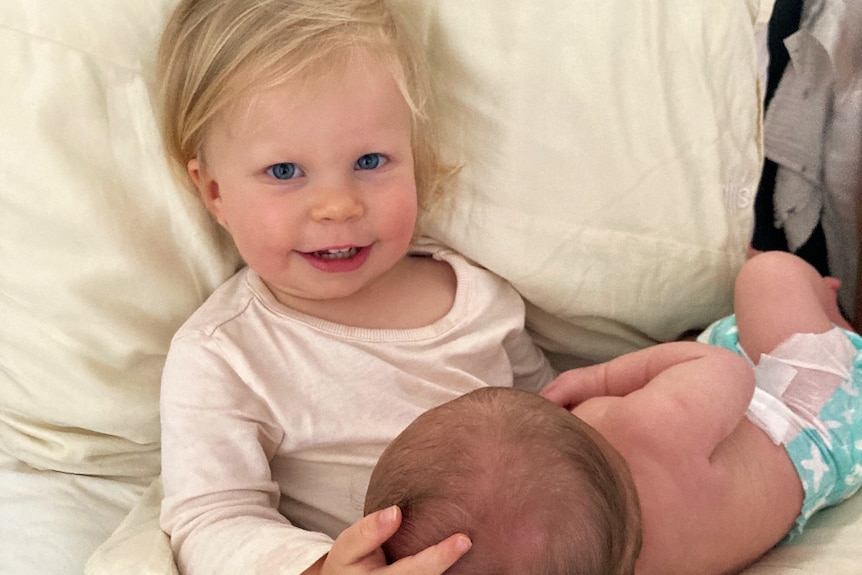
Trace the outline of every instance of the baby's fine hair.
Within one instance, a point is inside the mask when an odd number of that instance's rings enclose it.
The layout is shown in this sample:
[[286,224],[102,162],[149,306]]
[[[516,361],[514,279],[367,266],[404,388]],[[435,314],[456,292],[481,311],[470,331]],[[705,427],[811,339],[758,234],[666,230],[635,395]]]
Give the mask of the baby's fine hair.
[[358,51],[363,50],[381,58],[381,64],[389,66],[413,114],[412,140],[419,205],[426,210],[456,170],[441,161],[428,109],[431,94],[430,81],[422,47],[406,30],[384,0],[180,0],[162,35],[157,58],[157,107],[164,148],[175,169],[185,173],[189,160],[201,156],[205,138],[213,122],[243,98],[292,80],[313,79],[343,68]]
[[640,509],[634,482],[622,457],[597,432],[568,411],[535,394],[508,388],[481,388],[424,413],[386,448],[372,474],[365,502],[365,514],[397,504],[403,512],[402,526],[384,546],[389,562],[417,553],[455,533],[467,533],[474,545],[446,574],[500,575],[632,575],[642,540]]

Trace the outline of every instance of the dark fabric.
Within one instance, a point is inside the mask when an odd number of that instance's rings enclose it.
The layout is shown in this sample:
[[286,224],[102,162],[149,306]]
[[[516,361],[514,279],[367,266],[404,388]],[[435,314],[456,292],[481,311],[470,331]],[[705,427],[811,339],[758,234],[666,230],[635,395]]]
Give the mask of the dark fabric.
[[[769,26],[768,47],[770,60],[765,98],[765,103],[767,110],[789,60],[789,54],[784,45],[784,40],[799,29],[803,8],[803,0],[776,0]],[[766,158],[755,203],[755,223],[751,246],[762,251],[775,250],[788,251],[788,244],[783,230],[775,226],[774,207],[773,196],[778,165]],[[799,248],[795,253],[813,265],[822,275],[828,275],[829,271],[826,250],[826,243],[822,225],[818,224],[807,243]]]

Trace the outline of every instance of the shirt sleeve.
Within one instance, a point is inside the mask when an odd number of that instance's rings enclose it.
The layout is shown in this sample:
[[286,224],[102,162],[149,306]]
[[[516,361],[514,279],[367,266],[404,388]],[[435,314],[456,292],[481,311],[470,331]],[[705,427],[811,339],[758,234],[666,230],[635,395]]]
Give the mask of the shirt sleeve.
[[165,493],[161,514],[161,526],[169,536],[177,562],[184,575],[214,575],[258,572],[265,564],[267,574],[299,574],[329,550],[333,540],[322,533],[307,532],[292,525],[278,510],[280,490],[272,475],[269,463],[283,437],[283,431],[276,425],[267,404],[246,385],[212,340],[202,334],[193,333],[175,339],[169,352],[163,374],[161,404],[163,481]]
[[538,392],[558,375],[552,366],[542,350],[535,342],[524,326],[525,306],[522,297],[511,287],[511,296],[514,300],[509,304],[517,315],[519,328],[514,330],[504,339],[503,344],[511,364],[513,377],[513,388],[534,392]]
[[557,374],[542,351],[533,341],[531,337],[525,330],[507,342],[507,352],[512,363],[513,373],[513,387],[533,392],[538,392],[548,383],[555,378]]

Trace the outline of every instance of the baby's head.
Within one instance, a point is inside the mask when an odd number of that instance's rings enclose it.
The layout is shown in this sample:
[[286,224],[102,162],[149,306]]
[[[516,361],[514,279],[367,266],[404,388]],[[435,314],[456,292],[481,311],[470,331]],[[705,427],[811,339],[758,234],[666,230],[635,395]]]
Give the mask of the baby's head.
[[446,573],[483,574],[590,574],[619,575],[632,573],[641,542],[640,511],[634,484],[624,460],[599,434],[568,411],[535,394],[506,388],[482,388],[422,414],[387,447],[373,472],[366,497],[365,514],[397,504],[403,512],[402,528],[383,546],[390,561],[409,556],[457,532],[468,534],[474,547]]
[[372,54],[389,69],[412,113],[412,143],[419,207],[427,207],[454,171],[439,160],[427,110],[430,94],[430,84],[422,49],[405,31],[384,0],[181,0],[166,27],[160,45],[157,64],[158,108],[164,148],[178,170],[184,173],[191,160],[201,156],[208,135],[215,124],[230,114],[242,113],[242,105],[256,94],[289,82],[315,89],[317,80],[337,75],[358,52]]

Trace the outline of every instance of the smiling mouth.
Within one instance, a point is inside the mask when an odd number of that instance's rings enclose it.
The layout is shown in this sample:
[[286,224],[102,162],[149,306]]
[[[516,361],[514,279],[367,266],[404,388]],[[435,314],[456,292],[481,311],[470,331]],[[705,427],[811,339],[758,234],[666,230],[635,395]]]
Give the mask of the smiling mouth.
[[329,273],[344,273],[353,272],[363,267],[370,256],[372,245],[360,246],[342,247],[319,250],[307,252],[299,252],[302,257],[314,268],[322,272]]
[[356,256],[360,248],[354,247],[347,248],[324,250],[312,252],[312,255],[321,259],[328,260],[338,260],[349,259]]

